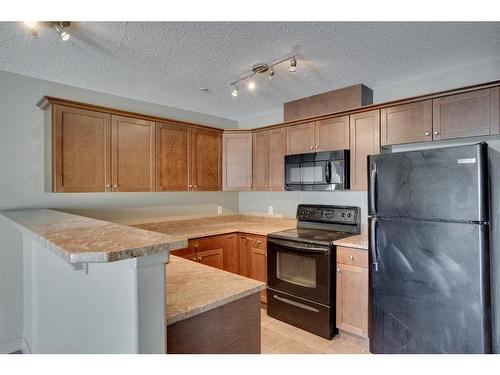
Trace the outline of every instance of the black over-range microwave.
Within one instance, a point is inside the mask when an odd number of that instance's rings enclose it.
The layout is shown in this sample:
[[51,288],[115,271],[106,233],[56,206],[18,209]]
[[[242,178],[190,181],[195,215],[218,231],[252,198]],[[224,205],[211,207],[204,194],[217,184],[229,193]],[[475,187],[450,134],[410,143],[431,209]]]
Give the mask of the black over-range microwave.
[[349,150],[340,150],[336,151],[330,151],[290,155],[285,156],[285,190],[289,191],[296,190],[305,190],[309,191],[314,190],[318,191],[341,190],[349,189],[350,178],[349,173]]

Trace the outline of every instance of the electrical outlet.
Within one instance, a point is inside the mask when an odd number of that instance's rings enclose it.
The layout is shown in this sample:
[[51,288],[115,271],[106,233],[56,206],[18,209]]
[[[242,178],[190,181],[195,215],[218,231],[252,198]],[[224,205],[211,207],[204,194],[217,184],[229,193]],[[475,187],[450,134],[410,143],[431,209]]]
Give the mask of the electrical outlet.
[[218,205],[217,207],[217,211],[218,215],[222,215],[223,211],[223,207],[222,205]]
[[268,213],[269,215],[273,215],[273,207],[274,206],[270,205],[268,207]]

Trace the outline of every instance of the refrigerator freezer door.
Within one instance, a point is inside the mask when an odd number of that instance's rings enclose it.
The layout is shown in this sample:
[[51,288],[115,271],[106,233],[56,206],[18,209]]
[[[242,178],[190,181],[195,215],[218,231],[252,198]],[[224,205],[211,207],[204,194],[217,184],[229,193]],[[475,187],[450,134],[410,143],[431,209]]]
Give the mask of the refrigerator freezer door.
[[378,270],[371,269],[370,286],[371,296],[370,349],[371,353],[491,353],[491,340],[488,254],[488,226],[478,224],[376,219],[374,235],[371,242],[375,241],[376,247],[371,256],[377,258]]
[[378,217],[400,217],[462,221],[488,221],[488,212],[487,185],[488,179],[487,168],[488,162],[487,147],[485,143],[472,145],[377,155],[369,157],[369,214]]

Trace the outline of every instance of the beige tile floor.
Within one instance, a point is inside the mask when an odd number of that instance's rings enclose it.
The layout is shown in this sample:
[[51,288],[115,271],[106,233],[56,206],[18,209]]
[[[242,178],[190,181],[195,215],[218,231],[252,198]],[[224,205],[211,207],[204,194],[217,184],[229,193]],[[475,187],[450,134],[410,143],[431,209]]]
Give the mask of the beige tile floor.
[[332,340],[328,340],[275,319],[268,316],[265,309],[261,309],[261,350],[262,354],[359,354],[369,354],[367,342],[347,334],[342,334]]

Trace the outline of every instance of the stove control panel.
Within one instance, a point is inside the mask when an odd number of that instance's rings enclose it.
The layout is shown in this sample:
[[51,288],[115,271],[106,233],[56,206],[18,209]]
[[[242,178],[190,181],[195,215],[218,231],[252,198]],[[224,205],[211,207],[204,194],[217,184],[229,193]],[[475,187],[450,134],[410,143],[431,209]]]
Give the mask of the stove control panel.
[[297,220],[302,221],[329,223],[352,224],[357,224],[359,221],[359,207],[344,206],[316,205],[299,205],[297,209]]

